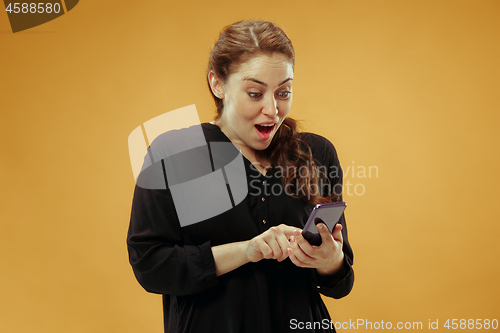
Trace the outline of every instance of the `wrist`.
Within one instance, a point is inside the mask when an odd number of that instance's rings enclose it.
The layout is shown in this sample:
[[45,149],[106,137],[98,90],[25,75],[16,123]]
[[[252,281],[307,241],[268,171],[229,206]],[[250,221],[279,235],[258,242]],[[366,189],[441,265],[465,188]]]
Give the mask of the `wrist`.
[[342,255],[340,260],[337,260],[333,263],[332,264],[325,267],[320,267],[316,268],[317,274],[327,276],[331,275],[335,275],[339,274],[343,271],[344,261],[344,255],[342,251]]
[[253,261],[251,256],[250,245],[250,240],[246,240],[248,241],[243,241],[240,243],[242,248],[242,253],[243,251],[245,263],[251,262]]

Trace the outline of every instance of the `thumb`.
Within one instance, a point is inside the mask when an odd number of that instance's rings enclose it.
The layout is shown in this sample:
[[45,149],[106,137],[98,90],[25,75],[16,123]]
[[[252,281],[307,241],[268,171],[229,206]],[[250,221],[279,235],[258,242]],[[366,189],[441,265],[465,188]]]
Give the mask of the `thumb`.
[[337,241],[341,241],[339,242],[343,243],[343,237],[341,232],[342,228],[342,225],[338,223],[337,223],[332,233],[333,238]]

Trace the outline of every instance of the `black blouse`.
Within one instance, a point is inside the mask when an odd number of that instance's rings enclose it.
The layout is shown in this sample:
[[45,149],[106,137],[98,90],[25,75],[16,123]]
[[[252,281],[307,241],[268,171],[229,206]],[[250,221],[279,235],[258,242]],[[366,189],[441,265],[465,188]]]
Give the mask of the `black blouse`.
[[[247,159],[243,158],[249,184],[249,192],[245,199],[233,208],[219,215],[185,227],[180,226],[170,190],[154,190],[135,187],[130,224],[127,240],[130,262],[137,279],[147,292],[163,294],[164,320],[165,332],[179,332],[268,333],[295,331],[302,326],[304,332],[335,332],[328,311],[319,294],[335,298],[345,297],[350,291],[354,282],[353,253],[348,241],[346,224],[343,214],[339,222],[342,226],[344,263],[340,276],[326,277],[318,275],[314,269],[296,267],[288,258],[282,262],[264,259],[255,263],[248,263],[217,278],[211,247],[228,243],[248,240],[275,226],[282,224],[303,228],[313,206],[288,195],[283,191],[270,191],[274,184],[281,184],[280,175],[271,168],[264,177]],[[342,186],[342,173],[334,146],[326,138],[310,133],[302,133],[301,138],[309,145],[316,161],[327,168],[330,184]],[[205,122],[202,127],[207,142],[231,142],[217,126]]]

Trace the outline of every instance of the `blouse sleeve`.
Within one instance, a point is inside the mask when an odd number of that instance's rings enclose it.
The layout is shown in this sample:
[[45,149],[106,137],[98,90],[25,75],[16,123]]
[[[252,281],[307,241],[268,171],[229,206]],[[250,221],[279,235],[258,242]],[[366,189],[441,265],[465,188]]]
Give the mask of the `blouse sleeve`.
[[[346,221],[343,213],[339,221],[342,226],[343,245],[344,259],[344,263],[339,273],[333,276],[324,276],[317,273],[315,269],[312,270],[313,279],[313,284],[322,295],[338,299],[343,297],[349,294],[354,284],[354,272],[352,268],[353,262],[353,252],[349,242]],[[339,196],[339,201],[343,201],[342,192],[343,174],[337,154],[336,150],[331,142],[323,138],[322,148],[318,150],[319,160],[323,160],[327,167],[328,173],[327,177],[329,181],[329,190]]]
[[210,242],[206,242],[200,245],[193,244],[184,236],[177,217],[174,204],[169,190],[154,190],[142,188],[136,185],[133,200],[130,223],[127,238],[129,260],[138,281],[146,291],[161,294],[184,295],[193,294],[217,284],[217,277],[215,269],[215,265]]

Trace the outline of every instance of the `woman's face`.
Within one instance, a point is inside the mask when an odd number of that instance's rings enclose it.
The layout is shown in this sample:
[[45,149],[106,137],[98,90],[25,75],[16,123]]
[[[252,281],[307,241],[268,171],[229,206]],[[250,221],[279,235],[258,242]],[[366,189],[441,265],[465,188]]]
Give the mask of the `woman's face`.
[[230,140],[244,149],[262,150],[268,147],[277,130],[289,112],[292,104],[292,90],[293,70],[292,63],[283,55],[278,52],[271,55],[258,55],[239,65],[236,71],[228,76],[226,83],[222,84],[224,99],[224,106],[222,114],[217,124]]

